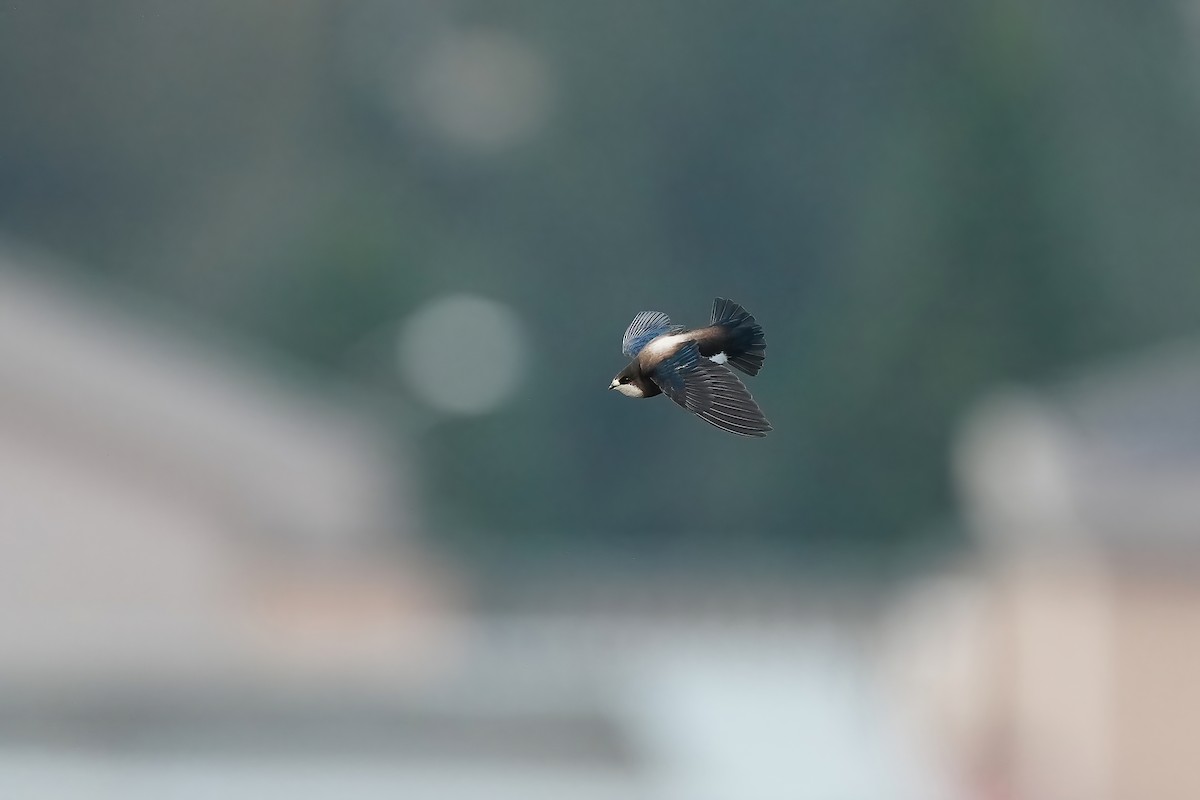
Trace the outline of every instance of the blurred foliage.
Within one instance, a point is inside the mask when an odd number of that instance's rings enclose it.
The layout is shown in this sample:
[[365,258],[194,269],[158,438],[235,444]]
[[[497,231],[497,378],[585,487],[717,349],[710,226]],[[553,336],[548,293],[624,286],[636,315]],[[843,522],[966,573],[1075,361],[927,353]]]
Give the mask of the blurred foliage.
[[[0,219],[9,231],[72,255],[83,266],[210,316],[330,371],[391,389],[387,363],[362,372],[362,352],[426,299],[448,291],[473,291],[513,304],[530,328],[535,368],[517,402],[486,418],[438,422],[417,445],[438,529],[483,552],[541,554],[637,547],[647,553],[730,552],[747,545],[800,552],[833,546],[868,553],[902,546],[950,508],[947,450],[962,411],[997,383],[1041,381],[1068,364],[1196,329],[1200,304],[1197,28],[1177,4],[887,2],[568,4],[539,0],[503,3],[267,2],[172,4],[62,0],[0,8]],[[667,406],[619,401],[603,389],[622,364],[618,339],[635,311],[660,308],[684,323],[702,323],[715,294],[742,301],[767,327],[770,358],[752,388],[778,429],[761,443],[725,437]],[[496,154],[463,153],[440,139],[394,96],[438,35],[483,27],[517,35],[547,61],[555,90],[548,125],[532,139]]]

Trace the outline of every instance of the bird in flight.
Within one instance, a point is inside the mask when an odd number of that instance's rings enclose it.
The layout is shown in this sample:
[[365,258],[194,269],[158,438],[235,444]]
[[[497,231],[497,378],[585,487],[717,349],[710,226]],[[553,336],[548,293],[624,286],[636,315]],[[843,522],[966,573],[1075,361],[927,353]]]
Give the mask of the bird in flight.
[[740,436],[761,437],[773,429],[754,399],[730,367],[752,376],[757,375],[764,363],[766,344],[763,329],[743,307],[729,300],[718,298],[714,300],[710,323],[707,327],[685,330],[683,326],[673,324],[665,313],[654,311],[640,312],[633,320],[624,335],[622,350],[632,360],[612,381],[609,388],[631,398],[647,398],[664,393],[677,404],[718,428]]

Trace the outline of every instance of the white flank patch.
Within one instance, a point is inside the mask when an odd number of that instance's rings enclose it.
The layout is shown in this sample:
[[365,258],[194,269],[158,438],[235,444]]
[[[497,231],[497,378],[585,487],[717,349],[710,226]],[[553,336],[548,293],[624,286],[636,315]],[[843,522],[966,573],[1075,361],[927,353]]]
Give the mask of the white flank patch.
[[725,364],[728,360],[728,356],[723,352],[719,352],[710,357],[711,361],[718,364]]
[[676,334],[674,335],[664,335],[655,339],[648,344],[645,349],[651,356],[663,356],[668,355],[674,351],[680,343],[687,341],[691,338],[685,334]]

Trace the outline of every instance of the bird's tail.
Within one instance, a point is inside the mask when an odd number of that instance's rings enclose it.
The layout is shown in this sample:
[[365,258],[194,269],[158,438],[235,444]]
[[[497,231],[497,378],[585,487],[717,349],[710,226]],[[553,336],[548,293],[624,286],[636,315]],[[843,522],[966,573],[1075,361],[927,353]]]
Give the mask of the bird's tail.
[[725,351],[729,364],[750,376],[757,375],[761,369],[765,358],[766,343],[764,331],[752,315],[736,302],[722,298],[716,298],[713,305],[711,325],[723,327],[726,332]]

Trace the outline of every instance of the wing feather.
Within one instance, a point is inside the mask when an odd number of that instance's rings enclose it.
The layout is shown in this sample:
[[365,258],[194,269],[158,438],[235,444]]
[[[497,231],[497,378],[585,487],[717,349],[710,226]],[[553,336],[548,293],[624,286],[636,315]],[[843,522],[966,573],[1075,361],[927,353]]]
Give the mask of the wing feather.
[[651,376],[664,393],[680,406],[695,414],[709,424],[736,435],[755,437],[765,436],[772,428],[750,393],[731,370],[702,357],[696,344],[692,342],[683,346],[672,356],[662,362]]
[[673,326],[668,316],[664,312],[650,311],[644,311],[635,316],[624,335],[622,345],[623,352],[630,358],[636,358],[638,354],[650,341],[662,335],[682,330],[682,326]]

